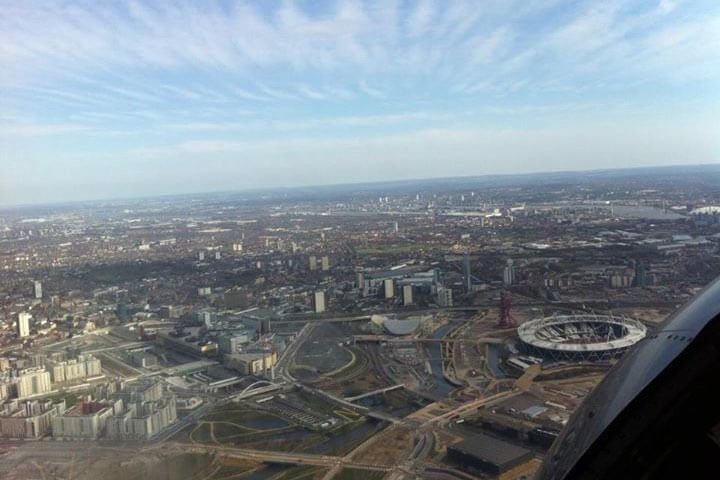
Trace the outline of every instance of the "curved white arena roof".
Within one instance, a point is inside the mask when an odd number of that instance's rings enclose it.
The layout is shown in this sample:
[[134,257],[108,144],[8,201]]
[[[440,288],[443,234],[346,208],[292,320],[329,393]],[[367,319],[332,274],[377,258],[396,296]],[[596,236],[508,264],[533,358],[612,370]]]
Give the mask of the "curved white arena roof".
[[[590,352],[603,352],[628,348],[644,338],[647,332],[646,327],[639,321],[625,317],[610,315],[580,314],[571,315],[556,315],[529,321],[519,326],[517,331],[521,341],[536,348],[561,352],[575,353]],[[619,330],[620,336],[615,332]],[[606,331],[601,334],[602,329]]]
[[386,319],[383,325],[386,330],[390,333],[394,335],[408,335],[416,332],[420,325],[420,319],[408,319],[404,320],[390,319]]

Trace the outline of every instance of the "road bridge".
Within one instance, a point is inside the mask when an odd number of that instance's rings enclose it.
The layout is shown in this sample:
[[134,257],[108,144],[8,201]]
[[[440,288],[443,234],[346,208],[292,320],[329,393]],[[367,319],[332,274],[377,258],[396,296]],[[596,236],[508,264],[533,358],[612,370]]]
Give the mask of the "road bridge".
[[516,389],[502,392],[486,397],[480,398],[466,403],[445,413],[432,418],[428,420],[420,427],[431,428],[434,424],[449,420],[454,417],[463,415],[467,413],[475,411],[481,407],[491,405],[523,393],[523,390]]
[[294,377],[290,374],[290,367],[293,363],[296,355],[302,345],[310,336],[315,327],[315,323],[306,323],[291,343],[280,356],[275,367],[278,376],[289,382],[295,381]]
[[[97,348],[85,349],[81,349],[82,354],[92,354],[115,351],[122,350],[127,350],[143,348],[147,347],[148,349],[154,345],[152,341],[136,341],[138,342],[133,342],[110,346]],[[53,344],[54,346],[58,344]]]
[[230,387],[243,382],[245,379],[242,377],[237,376],[233,377],[216,381],[210,383],[205,386],[205,391],[211,393],[215,393],[219,390]]
[[361,399],[380,394],[392,391],[406,387],[402,384],[395,385],[379,389],[365,393],[360,395],[349,397],[345,397],[344,400],[349,402],[353,402]]
[[380,411],[372,410],[366,407],[352,403],[351,402],[325,391],[312,388],[306,385],[301,384],[297,384],[301,389],[311,393],[313,393],[323,397],[330,401],[341,405],[351,410],[366,416],[395,424],[402,423],[403,420]]

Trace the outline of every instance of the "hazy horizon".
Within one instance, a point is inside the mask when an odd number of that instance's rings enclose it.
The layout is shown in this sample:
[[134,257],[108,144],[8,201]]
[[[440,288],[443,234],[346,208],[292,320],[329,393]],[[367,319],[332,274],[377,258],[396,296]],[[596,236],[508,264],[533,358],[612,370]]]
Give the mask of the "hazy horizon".
[[145,199],[223,195],[239,195],[243,194],[254,195],[285,192],[286,193],[314,189],[325,191],[332,189],[348,189],[361,187],[382,191],[381,186],[407,186],[418,185],[418,187],[429,184],[435,187],[443,186],[447,187],[477,182],[482,183],[476,187],[481,188],[483,182],[490,182],[502,180],[512,185],[517,184],[521,178],[566,177],[570,178],[574,176],[591,175],[595,178],[611,174],[624,174],[632,178],[634,173],[681,169],[690,169],[696,174],[698,170],[715,169],[720,175],[720,163],[706,163],[704,164],[670,165],[656,165],[620,168],[607,168],[572,170],[571,169],[522,172],[478,175],[435,177],[425,177],[354,182],[297,185],[293,186],[253,187],[236,189],[190,191],[171,193],[154,193],[129,196],[110,196],[81,199],[0,204],[0,210],[5,210],[67,206],[78,204],[135,202]]
[[0,191],[0,205],[37,204],[192,193],[524,173],[720,163],[720,3],[708,1],[590,2],[430,2],[260,2],[220,1],[201,5],[190,2],[68,2],[48,0],[31,4],[0,1]]

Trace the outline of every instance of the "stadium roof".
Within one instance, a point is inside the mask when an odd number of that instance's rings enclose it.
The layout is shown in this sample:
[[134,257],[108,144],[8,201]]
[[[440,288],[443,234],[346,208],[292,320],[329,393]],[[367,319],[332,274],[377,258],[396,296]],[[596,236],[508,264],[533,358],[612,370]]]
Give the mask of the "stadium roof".
[[394,335],[408,335],[414,333],[418,328],[420,324],[420,319],[408,319],[404,320],[390,319],[386,319],[383,325],[388,332]]
[[[550,350],[570,352],[599,352],[611,350],[628,348],[644,338],[647,331],[646,327],[639,321],[628,318],[609,315],[579,314],[575,315],[557,315],[540,319],[532,320],[523,324],[518,327],[518,335],[522,341],[537,348]],[[574,342],[570,339],[561,337],[559,334],[557,338],[543,338],[538,332],[545,329],[551,329],[555,326],[563,326],[569,324],[581,324],[584,323],[607,323],[622,326],[625,330],[624,335],[605,341],[586,343],[580,341]]]

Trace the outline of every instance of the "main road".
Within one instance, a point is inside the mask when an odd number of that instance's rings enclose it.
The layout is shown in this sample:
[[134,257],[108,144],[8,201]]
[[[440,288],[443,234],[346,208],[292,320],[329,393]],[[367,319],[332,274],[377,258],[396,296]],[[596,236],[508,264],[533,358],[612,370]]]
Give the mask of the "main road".
[[164,449],[173,448],[184,452],[209,453],[216,453],[227,457],[254,460],[259,462],[298,465],[310,465],[334,468],[338,467],[387,472],[394,467],[355,461],[346,457],[342,457],[307,453],[271,451],[258,450],[217,445],[172,443],[165,443],[160,447]]
[[[513,302],[513,308],[542,307],[552,307],[557,309],[580,310],[594,309],[601,310],[624,308],[660,307],[677,308],[682,302],[670,300],[644,301],[629,301],[602,299],[581,299],[574,301],[560,301],[556,302],[545,300],[518,302]],[[312,313],[288,315],[272,323],[317,322],[324,323],[361,321],[370,319],[371,314],[346,313],[342,314],[329,312],[320,315]],[[474,312],[499,307],[499,301],[493,301],[465,306],[443,307],[412,310],[403,310],[402,314],[413,315],[419,315],[446,312]],[[380,315],[398,313],[397,309],[371,313]]]

